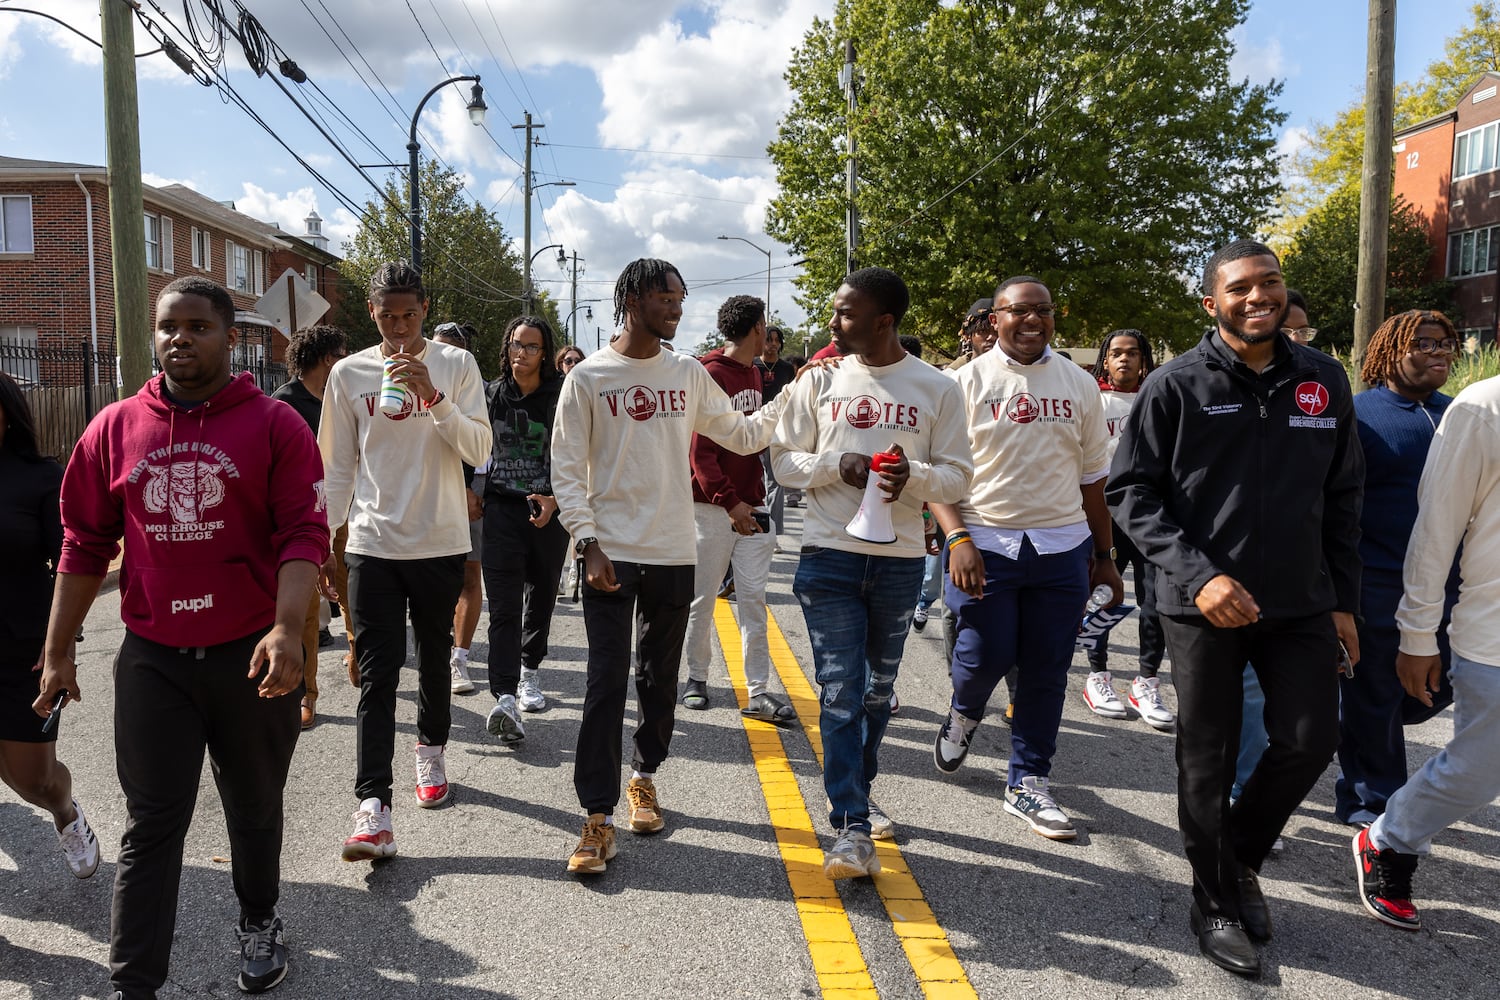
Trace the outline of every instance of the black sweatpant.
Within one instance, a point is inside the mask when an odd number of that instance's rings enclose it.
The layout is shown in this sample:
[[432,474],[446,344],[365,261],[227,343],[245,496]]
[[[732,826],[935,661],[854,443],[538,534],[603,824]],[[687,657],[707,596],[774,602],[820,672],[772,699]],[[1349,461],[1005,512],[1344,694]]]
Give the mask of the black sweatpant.
[[400,671],[406,660],[406,622],[409,611],[418,668],[417,731],[420,745],[445,746],[451,723],[451,682],[448,661],[456,603],[461,591],[467,553],[413,560],[394,560],[350,552],[346,554],[361,688],[357,711],[357,754],[355,795],[360,800],[376,796],[385,806],[391,804],[395,734],[395,712]]
[[555,515],[541,529],[531,524],[525,498],[491,496],[485,499],[482,568],[489,613],[489,682],[492,695],[516,694],[521,668],[536,669],[547,655],[551,622],[557,598],[557,585],[568,543],[568,533]]
[[206,749],[224,809],[231,853],[233,884],[244,920],[259,922],[272,916],[278,899],[283,825],[283,790],[300,729],[301,688],[273,700],[258,697],[259,678],[246,677],[252,652],[266,630],[212,647],[181,649],[159,645],[127,631],[114,665],[116,769],[126,801],[128,819],[117,864],[111,911],[110,984],[127,998],[152,997],[167,978],[176,917],[184,841],[193,815]]
[[[1329,613],[1294,619],[1264,620],[1241,628],[1219,629],[1200,616],[1161,616],[1173,666],[1178,703],[1177,740],[1179,819],[1186,855],[1194,874],[1194,897],[1205,915],[1239,919],[1237,862],[1257,871],[1289,818],[1328,766],[1338,746],[1337,638]],[[1265,695],[1264,718],[1270,744],[1232,809],[1228,801],[1235,774],[1240,735],[1245,663],[1253,665]]]
[[620,797],[623,722],[630,670],[632,625],[639,629],[636,663],[636,694],[641,721],[634,734],[633,767],[644,772],[654,772],[667,756],[675,718],[676,695],[689,610],[694,594],[694,565],[665,566],[614,561],[613,566],[619,591],[605,592],[583,585],[583,611],[589,648],[586,692],[575,758],[575,788],[586,813],[612,813]]

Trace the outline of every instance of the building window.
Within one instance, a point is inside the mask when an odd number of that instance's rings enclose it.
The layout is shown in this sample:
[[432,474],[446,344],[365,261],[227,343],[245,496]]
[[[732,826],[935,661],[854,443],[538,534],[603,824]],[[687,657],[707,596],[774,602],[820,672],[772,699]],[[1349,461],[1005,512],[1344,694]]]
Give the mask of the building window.
[[1500,226],[1449,234],[1447,276],[1451,278],[1460,278],[1495,272],[1500,261]]
[[225,240],[226,284],[230,290],[246,293],[250,292],[250,258],[248,248],[236,244],[231,241]]
[[9,253],[30,253],[34,251],[34,243],[32,217],[32,201],[30,195],[7,195],[0,198],[0,252]]
[[255,250],[252,256],[252,264],[251,279],[253,283],[253,293],[259,296],[264,294],[265,290],[264,263],[263,251]]
[[1497,167],[1497,141],[1500,137],[1500,122],[1493,122],[1460,134],[1457,138],[1453,167],[1455,179],[1466,177],[1493,170]]
[[304,276],[310,287],[314,292],[318,292],[318,279],[317,268],[315,264],[309,263],[305,267],[305,272]]
[[211,242],[209,232],[193,226],[191,235],[192,241],[192,266],[207,271],[211,270]]
[[160,223],[162,270],[168,273],[175,273],[174,251],[173,244],[174,229],[172,220],[165,216],[160,216]]
[[162,265],[161,236],[161,220],[157,215],[150,213],[145,213],[144,217],[145,225],[146,266],[151,269],[161,270]]
[[14,378],[22,385],[37,384],[39,377],[38,340],[38,328],[34,326],[11,326],[0,326],[0,369]]

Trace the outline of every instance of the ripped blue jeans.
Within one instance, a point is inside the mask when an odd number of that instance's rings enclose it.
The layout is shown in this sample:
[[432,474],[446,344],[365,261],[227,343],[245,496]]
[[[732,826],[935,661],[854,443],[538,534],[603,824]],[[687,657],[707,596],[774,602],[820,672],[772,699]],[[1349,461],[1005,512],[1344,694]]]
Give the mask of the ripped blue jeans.
[[871,556],[825,548],[805,547],[792,588],[804,611],[815,663],[815,678],[821,688],[820,723],[824,755],[824,785],[830,804],[830,821],[835,830],[847,827],[869,832],[869,793],[878,769],[877,752],[890,719],[890,699],[923,574],[924,558]]

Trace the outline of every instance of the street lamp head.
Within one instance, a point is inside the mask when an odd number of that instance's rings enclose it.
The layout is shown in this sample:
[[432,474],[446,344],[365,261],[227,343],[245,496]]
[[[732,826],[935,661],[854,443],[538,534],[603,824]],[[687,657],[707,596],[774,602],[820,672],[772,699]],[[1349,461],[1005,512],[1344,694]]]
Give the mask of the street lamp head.
[[563,248],[559,246],[556,259],[559,266],[566,266],[568,258]]
[[726,235],[720,235],[715,238],[721,240],[728,240],[732,238]]
[[591,306],[586,306],[586,319],[590,321],[593,319],[592,308]]
[[471,90],[471,98],[466,107],[472,124],[478,126],[484,123],[487,106],[484,101],[482,87],[477,78]]

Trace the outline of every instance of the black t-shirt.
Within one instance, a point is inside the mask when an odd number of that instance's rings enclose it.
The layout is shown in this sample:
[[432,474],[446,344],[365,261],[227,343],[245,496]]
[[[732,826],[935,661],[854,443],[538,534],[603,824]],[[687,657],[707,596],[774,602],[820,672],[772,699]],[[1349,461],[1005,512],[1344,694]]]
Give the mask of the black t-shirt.
[[313,395],[299,379],[293,379],[278,388],[271,394],[271,398],[283,401],[291,405],[307,423],[315,436],[318,434],[322,403],[321,399]]
[[[27,461],[8,449],[0,449],[0,552],[5,552],[6,570],[0,574],[0,640],[39,640],[45,636],[53,588],[52,572],[61,551],[63,533],[60,517],[59,497],[63,467],[53,460]],[[2,659],[15,654],[17,650],[6,648],[0,655]]]
[[795,380],[796,368],[788,361],[779,357],[774,366],[767,366],[763,360],[757,358],[754,365],[761,371],[763,378],[763,402],[767,403],[774,399],[784,387],[790,384]]

